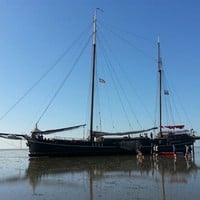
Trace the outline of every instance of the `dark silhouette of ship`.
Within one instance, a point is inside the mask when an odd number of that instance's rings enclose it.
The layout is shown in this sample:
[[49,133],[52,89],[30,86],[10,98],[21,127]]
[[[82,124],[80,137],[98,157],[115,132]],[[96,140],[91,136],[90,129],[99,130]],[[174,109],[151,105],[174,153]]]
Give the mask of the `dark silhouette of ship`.
[[[83,156],[116,155],[120,155],[137,154],[138,149],[144,154],[152,154],[152,150],[154,145],[156,145],[158,149],[158,152],[172,152],[175,146],[176,152],[185,152],[186,146],[192,146],[196,139],[200,139],[199,137],[195,136],[193,131],[183,130],[184,126],[182,125],[166,126],[166,128],[169,128],[169,131],[163,131],[162,118],[162,64],[160,56],[160,44],[158,41],[158,69],[160,80],[160,123],[159,128],[155,127],[144,130],[122,132],[108,133],[110,132],[95,131],[93,127],[94,109],[94,101],[96,73],[96,35],[97,31],[96,20],[96,9],[95,12],[93,22],[92,63],[91,93],[90,118],[90,135],[88,139],[59,139],[55,138],[51,139],[44,137],[46,135],[57,132],[67,131],[80,128],[85,126],[86,124],[69,127],[50,130],[42,131],[38,129],[36,124],[35,129],[31,133],[31,135],[16,134],[4,133],[0,133],[0,137],[11,139],[23,139],[27,140],[27,144],[29,148],[30,156]],[[154,137],[153,136],[149,137],[147,135],[142,137],[140,136],[133,136],[134,134],[147,133],[157,129],[159,130],[158,136]],[[178,128],[181,131],[177,131]]]

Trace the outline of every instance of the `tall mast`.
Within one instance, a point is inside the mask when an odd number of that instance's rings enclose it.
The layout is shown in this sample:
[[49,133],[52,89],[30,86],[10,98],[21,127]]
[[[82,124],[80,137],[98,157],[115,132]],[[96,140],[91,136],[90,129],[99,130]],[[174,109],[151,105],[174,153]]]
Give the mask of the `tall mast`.
[[96,16],[97,10],[96,8],[94,13],[93,20],[93,36],[92,53],[92,76],[91,85],[92,83],[91,88],[91,105],[90,122],[90,139],[92,143],[94,141],[93,130],[93,120],[94,104],[94,95],[95,79],[96,63],[96,20],[97,22]]
[[158,48],[158,65],[159,81],[159,127],[161,138],[162,136],[162,61],[160,55],[160,42],[158,38],[158,44],[157,42]]

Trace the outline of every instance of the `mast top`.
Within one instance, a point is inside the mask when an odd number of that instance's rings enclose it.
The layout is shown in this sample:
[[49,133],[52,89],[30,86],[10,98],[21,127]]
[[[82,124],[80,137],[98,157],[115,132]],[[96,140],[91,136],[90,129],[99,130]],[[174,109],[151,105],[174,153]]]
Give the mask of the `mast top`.
[[94,13],[93,20],[93,45],[97,44],[96,43],[96,22],[97,14],[97,10],[96,8]]
[[157,46],[158,44],[158,69],[160,73],[162,69],[162,60],[160,54],[160,40],[158,36]]
[[93,21],[93,45],[96,44],[96,27],[97,25],[96,26],[97,16],[97,12],[98,10],[103,12],[103,10],[99,8],[96,8],[94,12]]
[[160,43],[160,39],[158,35],[157,43]]

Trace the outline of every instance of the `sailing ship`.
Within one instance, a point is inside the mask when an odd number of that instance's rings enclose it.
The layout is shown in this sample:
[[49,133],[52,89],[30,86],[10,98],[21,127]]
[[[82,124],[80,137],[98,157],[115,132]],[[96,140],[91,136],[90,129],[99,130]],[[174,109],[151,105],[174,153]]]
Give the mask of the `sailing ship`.
[[38,129],[37,125],[31,133],[31,135],[16,134],[4,133],[0,133],[0,137],[11,139],[23,139],[27,140],[27,146],[29,147],[30,157],[39,156],[87,156],[110,155],[118,155],[137,154],[138,149],[144,154],[152,154],[152,149],[154,144],[158,146],[158,150],[161,152],[166,151],[171,151],[174,144],[178,151],[185,151],[185,145],[193,145],[197,138],[192,134],[184,132],[178,133],[172,133],[164,134],[162,130],[162,122],[161,118],[162,114],[162,106],[161,104],[162,100],[161,81],[162,74],[160,54],[160,45],[158,42],[158,65],[160,77],[160,128],[159,137],[142,137],[140,136],[136,137],[131,135],[138,134],[148,132],[157,129],[157,127],[150,128],[144,130],[120,132],[106,132],[98,131],[94,130],[94,121],[93,123],[94,115],[94,101],[96,73],[96,40],[97,28],[96,21],[97,21],[96,8],[93,18],[93,29],[92,52],[92,69],[91,84],[90,117],[90,123],[89,128],[90,136],[86,139],[61,139],[56,138],[50,139],[43,136],[58,132],[67,131],[77,129],[85,126],[85,124],[73,126],[69,127],[43,131]]

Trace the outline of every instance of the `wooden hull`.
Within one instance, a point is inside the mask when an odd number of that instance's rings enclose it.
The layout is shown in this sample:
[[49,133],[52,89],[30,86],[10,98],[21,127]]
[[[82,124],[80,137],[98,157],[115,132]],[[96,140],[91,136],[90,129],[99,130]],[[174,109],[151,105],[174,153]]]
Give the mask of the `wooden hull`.
[[148,155],[153,154],[153,145],[158,145],[158,153],[162,153],[165,154],[174,152],[174,146],[175,148],[175,152],[181,152],[185,154],[186,149],[186,145],[193,145],[195,141],[195,137],[182,135],[182,137],[166,138],[159,138],[151,139],[147,137],[125,138],[113,138],[105,139],[99,142],[94,142],[83,140],[67,140],[51,139],[51,140],[39,138],[27,138],[27,144],[29,147],[30,157],[39,156],[85,156],[118,155],[137,155],[137,149],[139,148],[143,155],[148,154]]
[[[149,155],[150,150],[150,146],[151,140],[149,139],[138,138],[136,139],[112,139],[106,140],[102,142],[94,142],[77,140],[73,141],[67,140],[49,140],[39,139],[41,140],[29,138],[28,141],[29,150],[30,154],[29,154],[31,157],[36,156],[90,156],[113,155],[136,155],[138,145],[139,145],[143,144],[144,148],[144,153],[148,153]],[[147,146],[148,148],[145,147]]]

